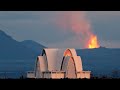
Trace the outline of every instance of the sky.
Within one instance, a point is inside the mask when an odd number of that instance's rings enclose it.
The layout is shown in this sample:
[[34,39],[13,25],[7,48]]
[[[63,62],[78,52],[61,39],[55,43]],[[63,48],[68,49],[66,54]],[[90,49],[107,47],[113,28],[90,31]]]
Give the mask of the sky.
[[15,40],[19,41],[28,40],[33,40],[43,45],[48,47],[61,48],[85,48],[85,45],[90,37],[91,33],[92,35],[96,35],[100,46],[104,46],[110,48],[120,48],[120,11],[0,11],[0,29],[7,33],[8,35],[12,36]]

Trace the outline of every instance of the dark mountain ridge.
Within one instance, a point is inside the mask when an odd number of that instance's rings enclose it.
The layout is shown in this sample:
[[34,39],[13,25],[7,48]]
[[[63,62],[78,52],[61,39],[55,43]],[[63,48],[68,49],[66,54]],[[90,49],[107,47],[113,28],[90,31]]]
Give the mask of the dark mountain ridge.
[[[5,33],[1,30],[0,31],[0,59],[31,59],[36,58],[37,54],[38,56],[38,52],[36,49],[36,52],[33,48],[37,49],[36,48],[37,47],[38,48],[39,46],[39,49],[42,49],[44,46],[32,41],[28,41],[30,42],[27,44],[27,41],[25,44],[25,41],[21,42],[19,42],[15,40],[10,36]],[[29,47],[29,46],[33,46],[34,47]],[[29,44],[31,45],[27,45]],[[34,46],[35,45],[37,46]]]
[[113,71],[118,70],[120,75],[120,49],[107,48],[103,48],[99,47],[101,48],[91,49],[77,49],[77,54],[81,56],[83,63],[84,68],[83,66],[83,68],[87,70],[91,70],[94,74],[102,75],[100,74],[107,75],[112,75],[112,73]]

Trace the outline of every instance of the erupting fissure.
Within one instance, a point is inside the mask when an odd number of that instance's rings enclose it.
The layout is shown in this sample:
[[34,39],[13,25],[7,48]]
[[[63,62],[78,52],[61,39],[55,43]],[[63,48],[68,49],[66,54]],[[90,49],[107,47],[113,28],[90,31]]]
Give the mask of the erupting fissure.
[[91,36],[88,42],[88,48],[99,48],[99,43],[97,39],[97,36],[95,35],[91,35]]

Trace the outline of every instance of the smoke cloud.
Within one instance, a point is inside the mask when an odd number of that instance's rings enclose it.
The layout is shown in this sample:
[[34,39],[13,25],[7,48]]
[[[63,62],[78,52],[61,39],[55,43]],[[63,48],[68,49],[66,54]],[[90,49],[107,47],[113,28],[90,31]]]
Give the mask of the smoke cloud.
[[88,47],[87,43],[88,44],[90,37],[94,35],[91,29],[91,25],[89,20],[87,19],[86,14],[85,12],[81,11],[62,11],[64,12],[60,12],[58,15],[57,13],[56,24],[60,29],[61,27],[64,32],[70,32],[74,33],[75,37],[76,37],[80,40],[78,40],[74,42],[79,42],[83,44],[83,48],[87,48]]

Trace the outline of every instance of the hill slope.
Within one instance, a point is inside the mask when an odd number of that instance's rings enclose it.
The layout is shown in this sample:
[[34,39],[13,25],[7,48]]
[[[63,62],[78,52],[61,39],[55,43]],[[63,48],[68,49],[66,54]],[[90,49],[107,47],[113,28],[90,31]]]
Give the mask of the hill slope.
[[38,54],[40,54],[42,49],[45,48],[46,48],[46,47],[34,41],[30,40],[25,40],[21,42],[21,44],[27,47],[32,50]]
[[94,74],[99,75],[106,75],[104,74],[108,75],[112,75],[112,72],[116,70],[118,70],[120,73],[120,49],[116,49],[104,48],[100,48],[96,49],[81,49],[77,50],[77,54],[81,56],[83,63],[83,68],[87,70],[91,70]]
[[[38,56],[38,51],[35,49],[43,49],[41,48],[45,46],[40,47],[42,46],[38,44],[33,42],[33,40],[31,44],[29,40],[29,42],[27,45],[24,40],[24,42],[19,42],[15,40],[10,36],[6,34],[6,33],[1,30],[0,31],[0,59],[31,59],[36,58],[37,54]],[[31,45],[28,45],[29,44]],[[33,47],[35,48],[32,48]]]

